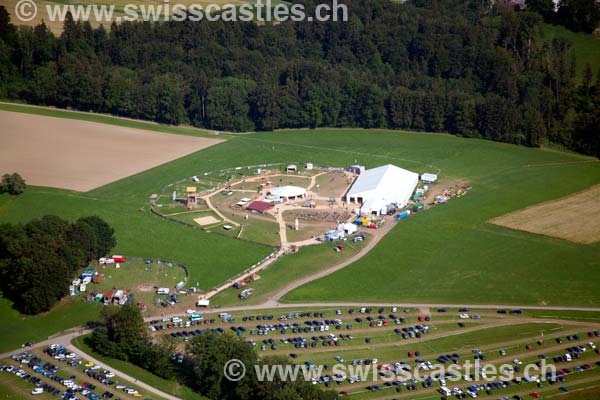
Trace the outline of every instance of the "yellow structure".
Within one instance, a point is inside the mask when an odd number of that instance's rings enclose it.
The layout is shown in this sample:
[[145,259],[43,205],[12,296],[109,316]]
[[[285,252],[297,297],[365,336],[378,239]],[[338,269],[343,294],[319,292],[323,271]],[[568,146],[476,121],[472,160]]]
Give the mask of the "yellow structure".
[[193,186],[190,186],[186,188],[187,196],[187,206],[188,210],[189,210],[193,209],[199,199],[199,196],[197,192],[197,188]]

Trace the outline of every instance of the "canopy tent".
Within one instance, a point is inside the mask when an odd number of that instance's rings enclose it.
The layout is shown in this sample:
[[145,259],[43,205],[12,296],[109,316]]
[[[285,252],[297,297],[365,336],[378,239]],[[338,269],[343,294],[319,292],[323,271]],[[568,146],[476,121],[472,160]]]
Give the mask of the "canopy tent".
[[248,205],[246,209],[252,211],[256,211],[262,213],[273,207],[273,204],[268,202],[260,201],[254,201]]
[[349,235],[354,234],[357,230],[357,225],[350,223],[343,223],[338,226],[338,231],[342,231]]
[[425,183],[432,183],[437,181],[438,177],[436,174],[429,173],[425,173],[421,175],[421,181]]
[[277,187],[270,190],[268,194],[281,198],[290,199],[301,198],[305,197],[307,193],[305,189],[301,187],[295,186],[280,186],[282,187]]
[[395,204],[399,207],[405,207],[419,181],[419,175],[413,172],[389,164],[387,165],[364,171],[356,180],[345,196],[346,203],[361,203],[360,212],[366,214],[374,214],[378,215],[387,212],[386,207],[391,204]]

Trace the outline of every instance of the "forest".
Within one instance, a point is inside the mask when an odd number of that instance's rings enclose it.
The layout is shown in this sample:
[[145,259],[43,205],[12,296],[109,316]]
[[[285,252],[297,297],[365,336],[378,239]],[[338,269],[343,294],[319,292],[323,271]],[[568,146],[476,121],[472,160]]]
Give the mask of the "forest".
[[0,225],[0,290],[5,298],[12,300],[19,311],[25,314],[37,314],[51,309],[54,304],[68,294],[71,281],[92,261],[106,255],[116,244],[113,228],[97,216],[82,217],[72,224],[56,216],[48,215],[38,219],[32,220],[23,225],[19,224],[15,225],[5,224]]
[[[15,28],[5,8],[0,8],[0,97],[29,103],[105,113],[172,124],[186,124],[215,130],[242,131],[329,127],[383,128],[438,132],[532,146],[551,144],[600,157],[600,66],[586,65],[582,76],[577,76],[577,62],[566,39],[544,37],[543,26],[547,22],[561,23],[575,30],[588,31],[598,23],[598,8],[593,0],[577,2],[562,0],[558,12],[547,11],[547,0],[531,0],[528,12],[484,0],[415,0],[404,3],[386,0],[346,0],[350,17],[348,22],[288,22],[258,25],[254,22],[129,22],[93,29],[89,23],[66,19],[61,36],[55,37],[45,25]],[[592,4],[584,10],[574,9],[573,4]],[[314,0],[301,0],[310,9]]]

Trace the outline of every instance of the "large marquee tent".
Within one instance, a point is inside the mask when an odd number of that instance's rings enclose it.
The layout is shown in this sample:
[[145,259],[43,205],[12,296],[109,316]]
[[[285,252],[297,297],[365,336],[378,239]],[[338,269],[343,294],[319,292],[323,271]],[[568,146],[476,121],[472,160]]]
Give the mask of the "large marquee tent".
[[378,215],[386,212],[386,207],[391,204],[401,207],[406,206],[419,181],[419,176],[415,173],[390,164],[367,170],[361,173],[345,196],[346,202],[360,204],[360,212],[366,214],[374,214]]

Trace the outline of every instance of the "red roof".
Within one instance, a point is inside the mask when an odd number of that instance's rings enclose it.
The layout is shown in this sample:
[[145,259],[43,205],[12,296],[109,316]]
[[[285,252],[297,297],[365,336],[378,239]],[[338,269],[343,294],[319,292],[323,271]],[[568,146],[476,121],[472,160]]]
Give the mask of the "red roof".
[[261,212],[261,213],[273,207],[273,204],[268,202],[260,201],[254,201],[248,205],[247,208],[248,210]]

